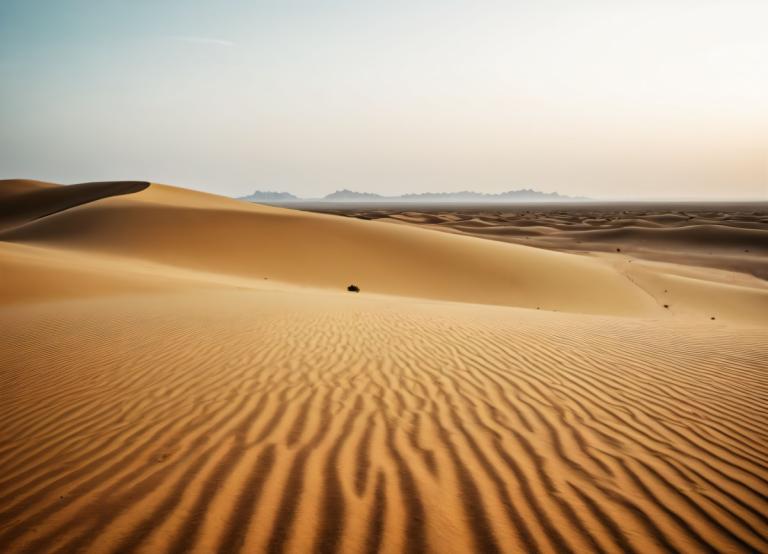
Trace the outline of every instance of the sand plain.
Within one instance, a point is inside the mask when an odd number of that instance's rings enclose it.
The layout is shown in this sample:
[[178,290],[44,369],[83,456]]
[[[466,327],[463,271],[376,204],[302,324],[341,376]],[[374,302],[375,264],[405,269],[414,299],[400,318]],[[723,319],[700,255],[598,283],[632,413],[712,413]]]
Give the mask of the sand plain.
[[[14,552],[768,552],[768,285],[753,273],[642,259],[626,252],[568,253],[398,224],[260,206],[159,184],[101,183],[74,189],[32,182],[0,182],[0,203],[25,207],[0,211],[0,422],[0,551]],[[349,283],[360,285],[361,294],[345,292]]]

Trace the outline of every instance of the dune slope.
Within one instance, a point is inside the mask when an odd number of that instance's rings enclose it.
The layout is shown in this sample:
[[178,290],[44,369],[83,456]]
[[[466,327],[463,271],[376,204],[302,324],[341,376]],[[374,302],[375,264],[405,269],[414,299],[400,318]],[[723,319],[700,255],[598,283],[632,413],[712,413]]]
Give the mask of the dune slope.
[[[0,240],[97,255],[105,254],[185,269],[340,290],[353,282],[368,292],[457,301],[514,306],[585,313],[665,316],[664,300],[643,289],[610,264],[590,258],[521,246],[437,233],[427,233],[417,229],[255,205],[160,185],[153,185],[145,191],[125,196],[106,198],[54,214],[0,234]],[[755,290],[755,306],[768,305],[768,290]]]
[[[768,314],[765,290],[747,280],[733,283],[728,272],[709,276],[674,266],[559,253],[414,228],[269,208],[155,184],[130,194],[94,197],[0,232],[0,421],[0,552],[709,552],[768,552]],[[344,291],[350,280],[362,286],[360,295]]]
[[70,209],[0,234],[0,240],[93,253],[105,253],[174,266],[342,290],[350,283],[357,283],[364,291],[462,301],[514,305],[596,313],[606,312],[635,313],[657,309],[656,303],[606,265],[575,256],[460,237],[426,234],[421,231],[260,206],[154,185],[147,191],[129,196],[109,198]]
[[768,279],[768,202],[676,203],[616,203],[553,204],[549,205],[484,205],[447,207],[443,205],[425,205],[408,207],[364,205],[310,205],[310,209],[352,217],[418,225],[442,231],[560,251],[623,252],[637,258],[686,264],[737,271]]
[[149,186],[149,182],[129,181],[101,182],[85,183],[67,186],[61,186],[37,181],[7,180],[0,182],[0,230],[15,226],[62,211],[75,206],[88,203],[101,198],[132,193],[143,190]]

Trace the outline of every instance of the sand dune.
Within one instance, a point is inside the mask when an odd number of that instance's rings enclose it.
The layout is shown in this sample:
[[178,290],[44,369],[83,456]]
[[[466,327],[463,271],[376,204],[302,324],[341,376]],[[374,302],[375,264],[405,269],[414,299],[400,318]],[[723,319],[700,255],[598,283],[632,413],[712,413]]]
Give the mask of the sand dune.
[[62,185],[41,181],[22,179],[5,179],[0,181],[0,199],[5,200],[10,199],[20,194],[42,189],[51,188],[58,188]]
[[[397,225],[270,208],[154,184],[129,195],[91,198],[0,233],[0,262],[4,280],[0,310],[0,552],[636,552],[768,552],[768,314],[765,288],[742,275],[608,256],[580,256]],[[350,281],[362,285],[360,295],[344,291]]]
[[[581,256],[444,234],[425,233],[415,229],[374,224],[356,220],[256,205],[161,185],[154,185],[144,192],[90,202],[0,233],[0,239],[19,245],[38,246],[87,255],[100,264],[104,255],[191,270],[337,290],[354,281],[367,292],[425,298],[597,314],[666,316],[668,299],[640,288],[613,264]],[[755,303],[745,316],[766,319],[761,308],[768,304],[768,288],[750,287]]]
[[660,311],[660,305],[609,266],[582,257],[455,236],[426,234],[420,231],[256,205],[155,185],[142,194],[108,198],[46,217],[0,234],[1,239],[17,244],[34,245],[93,254],[107,254],[178,267],[340,290],[353,281],[369,292],[460,301],[522,306],[592,313],[640,313]]
[[135,181],[83,183],[66,187],[38,181],[18,180],[0,181],[0,229],[6,229],[83,204],[102,198],[141,191],[149,186],[149,183]]
[[601,252],[622,252],[637,258],[695,265],[741,272],[768,279],[768,202],[718,204],[719,211],[712,211],[714,205],[689,203],[670,204],[678,211],[668,212],[669,207],[660,203],[652,204],[623,203],[603,204],[496,206],[467,206],[423,205],[418,212],[410,205],[407,212],[401,207],[322,205],[308,205],[309,209],[366,219],[423,225],[432,229],[560,251]]

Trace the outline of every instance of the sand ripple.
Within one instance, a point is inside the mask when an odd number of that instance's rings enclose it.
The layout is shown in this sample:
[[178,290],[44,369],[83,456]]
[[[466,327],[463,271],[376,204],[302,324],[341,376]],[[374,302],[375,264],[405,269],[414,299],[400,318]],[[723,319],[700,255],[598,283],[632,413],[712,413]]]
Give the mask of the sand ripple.
[[333,295],[211,291],[194,295],[141,296],[33,305],[0,310],[4,332],[0,354],[0,549],[4,552],[260,552],[512,552],[768,551],[768,334],[761,328],[702,327],[680,322],[546,314],[510,308],[444,304]]

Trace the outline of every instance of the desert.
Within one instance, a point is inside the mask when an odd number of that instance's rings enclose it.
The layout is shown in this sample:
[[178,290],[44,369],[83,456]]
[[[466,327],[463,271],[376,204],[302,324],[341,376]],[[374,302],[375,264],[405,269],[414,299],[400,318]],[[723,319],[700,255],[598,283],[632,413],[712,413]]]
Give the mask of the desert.
[[11,552],[755,552],[768,551],[768,291],[766,276],[768,209],[765,205],[484,207],[325,207],[327,213],[262,205],[147,181],[99,182],[65,186],[41,181],[0,180],[0,551]]

